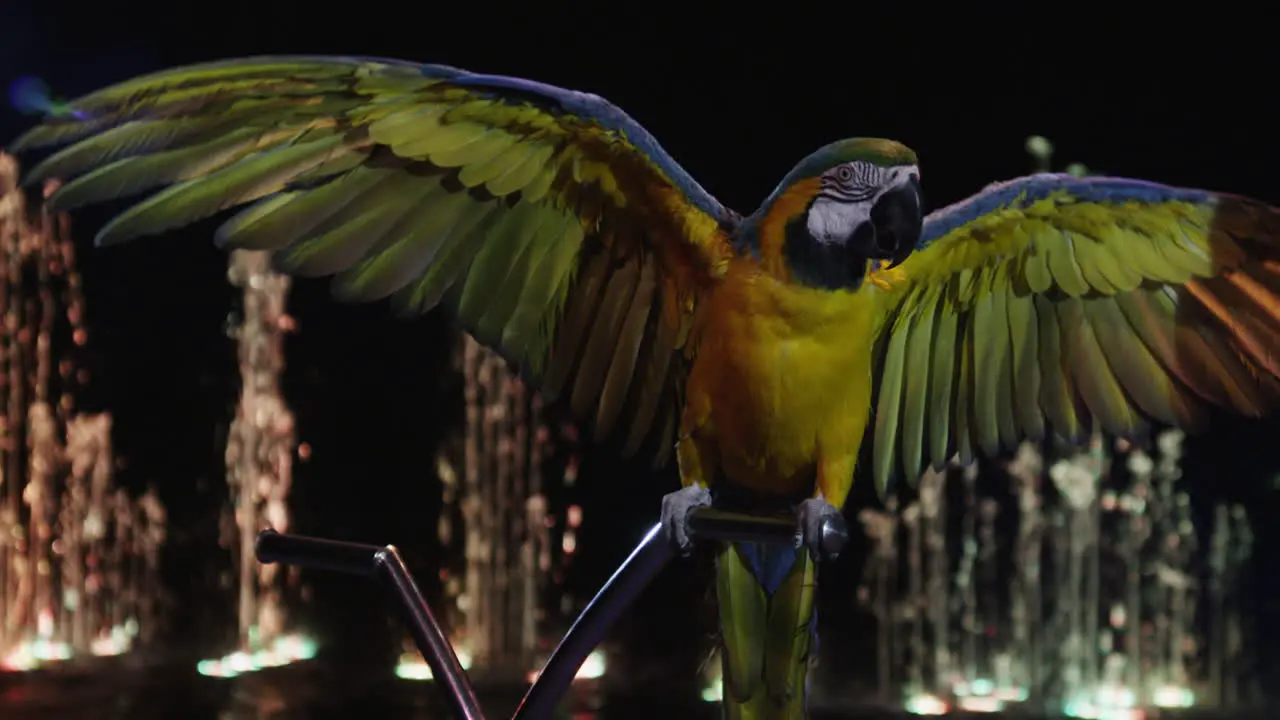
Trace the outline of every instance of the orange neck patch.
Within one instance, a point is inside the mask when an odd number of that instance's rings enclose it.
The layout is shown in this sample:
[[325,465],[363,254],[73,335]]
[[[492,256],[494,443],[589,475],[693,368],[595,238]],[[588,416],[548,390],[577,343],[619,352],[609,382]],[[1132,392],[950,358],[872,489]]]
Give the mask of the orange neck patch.
[[768,274],[782,281],[792,281],[791,272],[787,265],[784,254],[787,224],[804,212],[820,188],[820,178],[814,177],[797,182],[785,190],[775,198],[761,219],[758,228],[759,252],[762,266]]

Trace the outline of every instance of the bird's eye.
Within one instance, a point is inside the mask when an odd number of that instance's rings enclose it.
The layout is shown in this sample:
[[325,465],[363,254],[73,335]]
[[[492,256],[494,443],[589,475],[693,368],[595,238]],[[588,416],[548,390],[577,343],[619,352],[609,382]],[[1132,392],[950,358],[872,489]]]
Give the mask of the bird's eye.
[[837,169],[836,176],[840,182],[846,183],[851,181],[853,177],[853,172],[848,166],[842,166]]

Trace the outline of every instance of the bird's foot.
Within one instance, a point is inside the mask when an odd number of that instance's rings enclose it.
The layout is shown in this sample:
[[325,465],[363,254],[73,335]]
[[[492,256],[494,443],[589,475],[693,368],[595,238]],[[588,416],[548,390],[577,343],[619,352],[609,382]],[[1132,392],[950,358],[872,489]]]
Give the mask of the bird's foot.
[[832,560],[837,558],[848,538],[847,524],[840,510],[822,498],[809,498],[800,503],[797,513],[799,526],[798,544],[808,548],[816,560]]
[[890,267],[892,262],[888,260],[872,260],[865,279],[882,290],[889,291],[893,289],[895,283],[901,276],[901,272],[899,269]]
[[689,526],[689,514],[696,509],[710,506],[712,501],[711,493],[706,487],[692,485],[668,494],[663,498],[660,522],[668,539],[683,556],[688,556],[692,550],[693,540]]

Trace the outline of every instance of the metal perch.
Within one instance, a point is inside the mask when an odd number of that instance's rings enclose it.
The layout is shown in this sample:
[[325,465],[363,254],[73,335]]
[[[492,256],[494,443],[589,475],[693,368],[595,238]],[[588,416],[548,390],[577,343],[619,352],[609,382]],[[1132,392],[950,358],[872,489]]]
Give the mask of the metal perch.
[[[372,577],[386,584],[410,627],[415,640],[434,677],[441,679],[456,716],[465,720],[482,720],[483,716],[472,687],[446,635],[394,546],[366,545],[287,535],[267,529],[258,536],[256,555],[261,562],[287,564]],[[538,720],[551,716],[584,661],[625,609],[674,556],[674,550],[658,524],[654,526],[587,606],[560,643],[516,710],[514,720]],[[790,518],[753,516],[702,508],[691,515],[691,528],[701,540],[794,544],[798,528]],[[823,528],[823,535],[841,546],[847,538],[832,524]]]

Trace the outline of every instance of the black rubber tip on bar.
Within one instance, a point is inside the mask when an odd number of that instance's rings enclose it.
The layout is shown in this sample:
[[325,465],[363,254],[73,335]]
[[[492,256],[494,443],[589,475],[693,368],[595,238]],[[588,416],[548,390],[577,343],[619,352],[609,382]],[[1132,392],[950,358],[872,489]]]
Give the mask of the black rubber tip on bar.
[[255,543],[255,553],[259,562],[289,564],[308,568],[373,577],[378,573],[378,564],[375,559],[376,554],[384,548],[378,546],[291,535],[280,534],[272,528],[260,532]]
[[849,539],[849,533],[847,523],[842,515],[837,515],[824,519],[821,528],[821,535],[820,546],[827,557],[834,558],[839,555],[847,544]]

